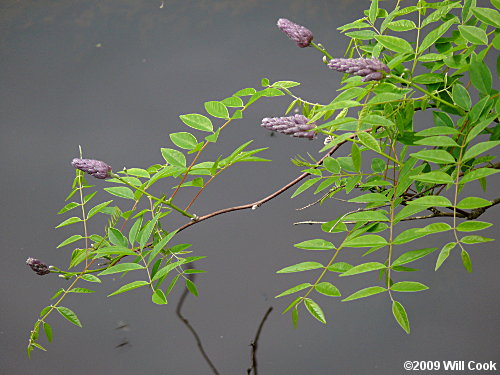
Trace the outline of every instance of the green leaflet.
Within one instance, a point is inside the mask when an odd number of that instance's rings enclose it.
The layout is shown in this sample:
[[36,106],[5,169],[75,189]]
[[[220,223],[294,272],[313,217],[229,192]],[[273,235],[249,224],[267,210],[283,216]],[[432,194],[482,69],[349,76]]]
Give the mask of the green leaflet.
[[312,286],[312,284],[308,283],[303,283],[286,290],[275,297],[276,298],[277,298],[291,294],[292,294],[305,289]]
[[56,307],[57,311],[66,319],[75,325],[79,327],[82,327],[82,325],[76,314],[71,310],[68,308],[60,306]]
[[342,302],[354,300],[362,298],[364,298],[377,294],[387,291],[387,289],[379,286],[373,286],[375,287],[370,287],[362,289],[352,294],[348,297],[342,300]]
[[377,262],[370,262],[368,263],[360,264],[360,265],[352,267],[347,271],[339,275],[341,277],[345,276],[349,276],[367,272],[383,269],[387,268],[384,264]]
[[149,285],[149,282],[142,280],[138,280],[140,281],[135,281],[127,284],[119,288],[119,289],[112,293],[108,295],[108,297],[112,296],[129,291],[146,285]]
[[401,303],[397,302],[398,301],[393,301],[392,308],[392,312],[395,318],[398,323],[405,331],[408,335],[410,332],[410,326],[406,311]]
[[335,249],[335,247],[331,242],[320,239],[312,239],[314,240],[309,240],[293,245],[296,247],[301,249],[310,250],[330,250]]
[[307,309],[311,315],[319,321],[324,324],[326,324],[326,322],[324,314],[321,308],[316,302],[311,299],[307,298],[304,298],[304,303]]
[[203,131],[212,132],[213,130],[213,126],[211,120],[205,116],[198,114],[189,114],[185,115],[181,115],[180,118],[186,125],[195,129]]
[[320,282],[315,286],[315,290],[319,293],[323,294],[324,295],[334,297],[341,296],[340,291],[335,286],[328,282]]
[[325,267],[323,265],[317,262],[303,262],[290,266],[286,267],[276,272],[279,273],[288,273],[299,272],[317,269]]
[[409,281],[404,281],[402,282],[398,282],[392,285],[390,288],[392,291],[401,292],[415,292],[424,290],[429,289],[427,286],[419,282]]
[[118,273],[130,271],[132,270],[145,269],[145,267],[136,263],[119,263],[121,264],[114,265],[99,273],[99,276]]
[[426,248],[422,249],[410,251],[409,251],[403,254],[393,261],[391,266],[394,267],[394,266],[398,266],[412,262],[421,258],[434,252],[438,248]]

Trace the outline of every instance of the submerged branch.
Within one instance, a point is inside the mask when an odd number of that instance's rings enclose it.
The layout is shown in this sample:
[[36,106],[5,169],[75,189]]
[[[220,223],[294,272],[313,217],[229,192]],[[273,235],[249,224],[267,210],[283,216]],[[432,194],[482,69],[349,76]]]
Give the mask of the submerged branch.
[[257,359],[256,354],[258,347],[258,342],[263,326],[269,315],[272,311],[274,307],[269,307],[262,319],[257,330],[254,340],[252,341],[250,345],[252,348],[252,363],[251,367],[247,369],[247,375],[250,375],[253,369],[253,371],[254,375],[258,375],[257,368]]
[[[197,346],[200,352],[212,371],[216,375],[220,375],[217,369],[210,359],[204,348],[200,337],[197,332],[187,319],[182,315],[181,311],[189,292],[187,288],[185,288],[180,298],[176,308],[176,314],[181,321],[188,329],[192,334],[196,341]],[[195,274],[190,274],[186,277],[194,282]],[[187,267],[190,268],[190,265]]]

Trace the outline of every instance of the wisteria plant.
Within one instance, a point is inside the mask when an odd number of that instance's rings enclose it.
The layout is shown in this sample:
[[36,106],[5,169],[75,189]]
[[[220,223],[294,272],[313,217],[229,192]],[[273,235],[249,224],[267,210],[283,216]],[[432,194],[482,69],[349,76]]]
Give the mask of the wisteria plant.
[[[429,288],[421,282],[406,280],[409,272],[416,278],[412,262],[433,255],[437,272],[450,255],[460,257],[466,270],[471,273],[473,245],[494,240],[475,233],[493,224],[477,219],[486,211],[500,202],[500,198],[488,196],[487,183],[500,167],[491,153],[499,143],[499,94],[493,87],[493,74],[485,61],[500,48],[500,0],[491,0],[492,8],[477,7],[475,0],[426,2],[422,0],[402,8],[399,3],[390,11],[379,7],[379,1],[373,0],[362,18],[337,29],[351,40],[342,57],[333,57],[322,44],[313,42],[313,32],[287,19],[278,20],[278,28],[300,47],[318,50],[324,61],[318,60],[318,69],[324,69],[325,79],[336,71],[344,74],[338,95],[327,99],[325,104],[313,103],[294,94],[292,90],[299,82],[262,80],[262,88],[245,88],[224,99],[204,102],[205,113],[180,115],[180,120],[193,132],[183,131],[169,134],[174,147],[161,148],[162,162],[145,168],[131,168],[115,172],[105,162],[79,157],[70,162],[77,172],[67,202],[58,214],[77,212],[56,227],[72,225],[83,230],[61,242],[58,247],[72,250],[68,268],[50,266],[30,257],[26,263],[39,275],[58,275],[66,284],[52,296],[53,302],[42,309],[29,337],[28,354],[35,348],[44,349],[38,342],[40,329],[51,342],[53,332],[48,319],[55,310],[72,323],[81,327],[79,317],[62,303],[69,293],[93,293],[81,284],[101,282],[102,275],[133,273],[137,280],[121,286],[112,296],[142,287],[156,304],[165,304],[174,286],[182,282],[193,295],[199,294],[190,275],[204,271],[194,268],[204,256],[191,253],[190,244],[176,242],[176,234],[213,217],[234,211],[257,208],[295,186],[292,198],[307,191],[317,195],[312,204],[331,204],[337,193],[344,192],[353,208],[333,215],[327,222],[303,222],[321,225],[324,236],[295,244],[295,248],[329,253],[324,263],[308,260],[282,268],[278,273],[308,272],[312,281],[293,286],[276,297],[298,294],[283,310],[290,313],[296,326],[301,309],[326,324],[325,314],[315,299],[316,293],[340,298],[341,292],[333,280],[371,272],[374,280],[366,287],[342,298],[344,302],[380,294],[386,294],[397,323],[409,334],[410,326],[406,310],[399,301],[399,293],[422,291]],[[296,178],[261,200],[200,215],[192,213],[192,205],[221,173],[241,162],[261,162],[267,160],[257,156],[264,148],[249,149],[251,141],[245,142],[231,153],[210,161],[202,159],[203,150],[219,141],[220,134],[258,100],[285,95],[292,99],[284,117],[265,117],[260,125],[266,129],[290,135],[298,142],[313,141],[321,155],[318,159],[295,158],[294,163],[303,170]],[[353,248],[362,248],[378,261],[346,263],[341,256]],[[419,239],[441,232],[449,238],[440,248],[419,245]],[[90,233],[89,222],[98,214],[109,215],[108,223],[100,233]],[[189,186],[197,189],[189,201],[182,203],[177,196],[179,190]],[[117,198],[94,205],[93,198],[100,190]],[[415,114],[429,111],[434,123],[417,124]],[[172,215],[183,215],[187,222],[178,228],[168,221]],[[157,196],[151,193],[153,185],[171,193]],[[98,178],[97,187],[89,185],[86,178]],[[401,230],[402,222],[408,222],[412,228]],[[463,189],[468,184],[477,185],[480,189]]]

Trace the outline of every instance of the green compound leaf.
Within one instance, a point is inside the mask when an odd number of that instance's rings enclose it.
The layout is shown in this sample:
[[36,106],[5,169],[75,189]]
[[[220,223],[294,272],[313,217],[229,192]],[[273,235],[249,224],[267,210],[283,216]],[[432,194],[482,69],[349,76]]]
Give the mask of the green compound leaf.
[[468,41],[473,44],[480,45],[484,45],[488,44],[488,38],[486,33],[484,30],[474,26],[459,25],[458,27],[459,31],[463,38],[464,38]]
[[451,154],[446,151],[442,150],[424,150],[411,154],[411,156],[418,159],[427,161],[439,164],[452,164],[457,163],[455,159]]
[[412,30],[416,29],[416,25],[413,21],[409,20],[406,20],[402,19],[403,20],[392,21],[387,24],[387,28],[394,31],[399,32],[405,31]]
[[492,203],[489,201],[485,199],[477,197],[467,197],[463,199],[457,204],[457,208],[464,209],[473,209],[477,208],[490,206]]
[[167,304],[167,299],[164,293],[161,289],[156,289],[152,295],[152,302],[156,304],[161,305]]
[[205,110],[211,115],[214,117],[219,118],[228,119],[229,117],[229,113],[227,107],[222,102],[216,101],[209,101],[204,103]]
[[444,23],[439,26],[435,29],[427,34],[420,45],[418,49],[418,53],[420,54],[428,48],[432,46],[442,35],[446,33],[446,32],[451,26],[451,25],[455,23],[455,19],[450,19]]
[[150,175],[145,169],[139,168],[130,168],[123,171],[128,175],[134,176],[142,178],[149,178],[150,176]]
[[371,235],[366,235],[354,238],[354,239],[344,242],[344,247],[367,247],[382,246],[387,244],[387,241],[382,237],[378,235],[373,235],[369,234]]
[[304,303],[307,309],[312,316],[322,323],[326,324],[326,322],[324,314],[320,306],[314,301],[312,299],[306,298],[305,300],[304,298]]
[[161,152],[163,157],[167,163],[174,166],[181,167],[185,167],[186,165],[186,159],[185,155],[181,152],[177,150],[168,148],[161,148]]
[[272,87],[279,88],[289,88],[294,87],[300,85],[300,83],[293,81],[278,81],[273,83]]
[[468,253],[463,249],[462,248],[461,256],[462,262],[465,268],[468,272],[472,272],[472,265],[470,257]]
[[70,210],[76,207],[80,206],[80,204],[75,202],[70,202],[61,209],[57,214],[61,214]]
[[335,249],[335,247],[331,242],[323,240],[324,239],[314,239],[312,240],[308,240],[294,245],[294,247],[307,250],[330,250]]
[[104,190],[113,195],[116,196],[127,199],[135,200],[134,195],[134,194],[130,188],[121,186],[116,186],[118,187],[114,187],[104,188]]
[[[378,193],[369,193],[362,195],[349,200],[348,201],[348,202],[359,203],[381,203],[388,202],[390,199],[386,196],[384,194]],[[388,221],[387,220],[384,215],[384,221]]]
[[468,235],[470,236],[465,236],[460,239],[460,242],[467,244],[472,244],[488,242],[494,241],[494,239],[476,235]]
[[417,175],[411,176],[409,177],[416,180],[428,183],[435,184],[450,184],[454,182],[451,176],[441,171],[432,171],[434,172],[425,173]]
[[466,221],[461,223],[456,227],[457,231],[461,231],[466,232],[482,230],[487,228],[493,225],[493,224],[487,222],[479,221]]
[[379,211],[365,211],[357,212],[350,214],[346,216],[342,219],[343,222],[354,221],[354,222],[365,221],[389,221],[389,220],[386,215],[386,212],[382,210],[377,210]]
[[89,219],[95,215],[96,214],[100,212],[112,202],[113,202],[113,200],[109,200],[109,201],[104,202],[95,206],[91,209],[90,210],[87,215],[87,219]]
[[374,38],[386,48],[392,51],[403,53],[415,53],[410,43],[404,39],[392,36],[382,35],[376,35]]
[[202,131],[211,132],[213,131],[213,126],[211,120],[205,116],[198,114],[186,114],[188,115],[183,115],[179,116],[181,120],[182,121],[188,126]]
[[186,278],[185,283],[187,288],[189,292],[195,296],[198,296],[198,291],[196,286],[191,280],[187,279]]
[[129,231],[128,238],[131,245],[133,246],[136,240],[137,240],[138,234],[142,225],[143,218],[142,216],[137,219],[136,220],[132,226]]
[[355,266],[351,268],[347,271],[339,275],[341,277],[345,276],[349,276],[358,274],[377,270],[384,269],[387,267],[383,264],[378,262],[369,262],[367,263],[361,264],[357,266]]
[[128,245],[128,241],[118,229],[110,227],[109,229],[108,227],[108,237],[111,243],[117,246],[127,247]]
[[117,273],[124,272],[141,269],[144,269],[145,267],[136,263],[121,263],[110,267],[103,271],[98,274],[99,276],[113,274]]
[[305,289],[312,286],[312,284],[308,283],[303,283],[286,290],[275,297],[276,298],[277,298],[291,294],[292,294]]
[[455,135],[459,133],[459,131],[452,127],[446,126],[437,126],[429,128],[428,128],[418,132],[414,135],[421,137],[435,136],[444,135]]
[[362,133],[358,133],[358,137],[361,143],[364,145],[368,148],[380,154],[381,150],[381,149],[379,144],[375,138],[371,135],[371,134],[363,132]]
[[488,67],[484,62],[480,61],[475,61],[470,64],[469,74],[472,83],[475,88],[483,94],[487,95],[491,92],[492,88],[492,76],[491,72]]
[[44,321],[43,326],[44,332],[47,338],[48,342],[52,342],[53,335],[52,333],[52,329],[51,325],[45,322]]
[[70,218],[65,220],[55,227],[56,228],[58,228],[73,224],[81,221],[83,220],[78,217],[72,217]]
[[470,110],[471,106],[471,99],[469,95],[467,90],[461,85],[456,83],[453,87],[452,92],[452,97],[455,103],[460,107],[466,110]]
[[232,96],[222,100],[222,104],[223,104],[228,107],[243,107],[244,105],[242,99],[236,96]]
[[165,276],[171,271],[177,267],[178,267],[185,263],[186,262],[185,258],[184,260],[180,260],[173,263],[171,263],[163,267],[156,273],[152,279],[152,281],[158,280],[159,279]]
[[76,293],[81,293],[86,294],[93,293],[96,291],[85,288],[73,288],[67,292]]
[[387,291],[387,289],[379,286],[373,286],[375,287],[370,287],[362,289],[352,294],[348,297],[342,300],[342,302],[354,300],[364,298]]
[[79,235],[73,235],[62,242],[56,247],[59,248],[64,246],[77,241],[83,238],[83,236]]
[[462,159],[463,163],[464,162],[477,156],[482,153],[487,151],[499,145],[500,141],[485,141],[487,142],[482,142],[475,145],[469,148],[465,153]]
[[347,271],[353,267],[351,264],[343,262],[336,262],[338,263],[334,263],[327,268],[328,270],[332,272],[343,273]]
[[496,28],[500,28],[500,16],[499,12],[494,9],[477,7],[476,7],[471,8],[471,9],[475,16],[481,21]]
[[396,320],[400,326],[404,329],[407,334],[410,334],[410,326],[406,311],[405,310],[402,304],[396,301],[393,301],[392,308],[392,312]]
[[122,293],[141,287],[147,285],[149,285],[149,282],[143,280],[139,280],[127,284],[119,288],[119,289],[112,293],[108,295],[108,297]]
[[305,191],[311,187],[317,182],[322,179],[319,176],[318,178],[314,178],[307,180],[299,186],[296,190],[292,195],[291,198],[293,198],[297,196]]
[[458,244],[455,242],[451,242],[447,244],[441,249],[441,250],[438,256],[438,258],[436,262],[435,271],[437,271],[448,257],[450,253],[450,251]]
[[330,157],[327,157],[323,162],[323,166],[330,172],[333,174],[337,174],[339,173],[341,169],[340,165],[338,161]]
[[286,267],[276,272],[277,273],[288,273],[299,272],[317,269],[321,268],[325,268],[324,267],[321,263],[315,262],[303,262],[287,267]]
[[292,321],[295,329],[298,325],[298,310],[296,305],[292,311]]
[[198,142],[195,136],[188,132],[179,132],[175,133],[171,133],[169,136],[172,142],[177,146],[183,149],[186,149],[191,150],[197,146]]
[[244,88],[246,89],[242,89],[235,93],[234,96],[248,96],[252,95],[256,93],[256,90],[253,88]]
[[408,204],[413,205],[419,205],[427,207],[449,207],[453,206],[449,199],[445,197],[441,196],[423,196],[425,197],[418,198],[412,201],[409,201]]
[[327,296],[336,297],[341,296],[340,292],[337,287],[328,282],[320,282],[314,287],[317,292]]
[[415,141],[414,143],[418,145],[424,145],[440,147],[456,147],[460,146],[451,138],[446,136],[430,136],[432,137],[428,137]]
[[478,168],[480,169],[473,170],[465,174],[463,178],[458,182],[461,184],[463,184],[495,174],[499,172],[498,170],[491,168]]
[[427,286],[419,282],[409,281],[405,281],[401,282],[398,282],[392,285],[390,288],[392,291],[403,292],[415,292],[424,290],[429,289]]
[[89,282],[100,283],[101,283],[101,280],[97,277],[93,275],[89,274],[84,274],[86,275],[82,275],[81,278],[82,279]]
[[71,310],[68,308],[60,306],[56,307],[56,308],[61,315],[69,321],[75,325],[79,327],[82,327],[82,325],[76,314]]
[[434,252],[438,248],[425,248],[423,249],[409,251],[403,254],[399,257],[393,262],[392,261],[392,266],[398,266],[412,262]]

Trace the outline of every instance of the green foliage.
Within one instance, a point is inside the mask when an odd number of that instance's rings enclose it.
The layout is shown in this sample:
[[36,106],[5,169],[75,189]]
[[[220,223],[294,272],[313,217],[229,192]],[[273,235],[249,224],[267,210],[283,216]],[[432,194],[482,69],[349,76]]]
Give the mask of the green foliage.
[[[341,293],[332,279],[338,276],[347,281],[354,277],[372,278],[371,286],[353,292],[341,301],[351,301],[380,294],[391,303],[393,316],[406,333],[411,333],[406,309],[395,299],[399,293],[423,291],[429,288],[419,281],[405,281],[407,273],[418,278],[418,270],[407,265],[435,253],[437,249],[413,245],[425,237],[437,233],[449,237],[436,256],[435,270],[440,269],[450,255],[460,257],[465,269],[472,273],[473,246],[494,240],[474,233],[490,228],[493,224],[476,219],[483,213],[500,202],[499,198],[487,199],[479,196],[479,186],[486,192],[491,176],[498,172],[499,166],[494,163],[494,150],[500,143],[500,129],[497,110],[500,106],[500,98],[493,84],[494,75],[484,61],[489,53],[500,48],[500,41],[496,28],[500,28],[500,15],[497,9],[477,7],[475,1],[420,2],[416,5],[386,11],[377,0],[373,0],[365,16],[338,29],[352,40],[344,56],[378,58],[392,70],[379,81],[363,82],[360,77],[345,75],[337,94],[318,105],[297,96],[291,91],[299,82],[261,80],[262,89],[245,88],[223,99],[215,98],[204,103],[202,113],[181,114],[178,131],[168,135],[173,146],[160,149],[163,160],[149,167],[125,169],[113,174],[102,190],[121,199],[95,202],[100,189],[88,184],[83,173],[78,169],[65,205],[57,214],[72,214],[55,227],[79,228],[80,233],[65,238],[57,247],[72,247],[68,270],[50,269],[70,284],[65,288],[59,288],[52,298],[53,303],[42,310],[31,332],[27,351],[29,356],[34,348],[45,350],[38,342],[41,327],[50,343],[53,329],[46,321],[54,310],[76,326],[82,326],[77,314],[60,304],[69,293],[85,295],[94,291],[75,285],[80,282],[101,283],[99,276],[129,274],[137,279],[120,286],[110,297],[147,286],[153,303],[164,306],[175,285],[180,285],[196,297],[200,293],[193,278],[204,271],[193,267],[205,257],[194,254],[190,244],[176,242],[177,232],[222,212],[199,217],[190,209],[209,184],[224,171],[242,163],[268,161],[258,155],[266,148],[248,149],[252,141],[245,142],[226,155],[218,155],[212,160],[203,160],[205,149],[220,141],[225,128],[242,117],[248,107],[259,100],[287,95],[292,99],[285,113],[296,109],[315,122],[318,138],[328,137],[316,147],[325,156],[319,161],[299,157],[293,160],[309,178],[300,178],[292,197],[307,193],[323,195],[312,203],[328,204],[340,191],[349,196],[345,202],[353,208],[341,213],[335,206],[334,214],[321,224],[324,238],[308,239],[293,245],[311,255],[327,255],[322,261],[304,261],[279,269],[280,274],[302,272],[313,279],[285,289],[277,297],[300,293],[283,311],[291,311],[293,325],[297,326],[300,312],[304,309],[318,321],[326,324],[325,314],[315,297],[340,297]],[[361,249],[373,259],[352,265],[340,260],[345,249],[350,252]],[[92,234],[90,222],[103,215],[108,219],[104,230]],[[423,124],[415,120],[415,113],[425,111],[432,113],[432,122]],[[176,229],[172,215],[182,215],[188,222]],[[151,187],[158,181],[166,195],[154,196]],[[190,201],[180,203],[177,193],[186,188],[185,195],[192,193]],[[325,48],[313,44],[325,57],[332,58]],[[402,230],[402,221],[409,221],[410,227]],[[277,192],[275,197],[291,187],[293,183]],[[261,202],[243,207],[256,209]],[[423,226],[420,222],[440,218]],[[243,208],[235,206],[221,213]]]

